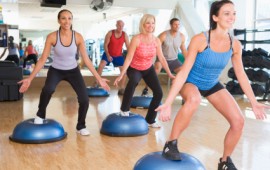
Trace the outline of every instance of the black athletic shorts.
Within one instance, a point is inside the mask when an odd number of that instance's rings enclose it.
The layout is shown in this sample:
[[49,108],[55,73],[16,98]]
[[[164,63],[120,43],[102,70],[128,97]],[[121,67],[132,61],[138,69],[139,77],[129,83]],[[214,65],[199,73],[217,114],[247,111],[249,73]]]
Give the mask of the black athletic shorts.
[[210,89],[208,90],[199,90],[202,96],[205,97],[209,96],[214,93],[220,90],[225,88],[219,81],[217,84]]

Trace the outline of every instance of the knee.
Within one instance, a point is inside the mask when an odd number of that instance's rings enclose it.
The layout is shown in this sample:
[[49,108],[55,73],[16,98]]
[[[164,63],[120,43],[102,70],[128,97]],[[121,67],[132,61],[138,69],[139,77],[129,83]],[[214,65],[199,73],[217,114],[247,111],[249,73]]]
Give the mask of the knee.
[[241,116],[240,116],[236,118],[233,118],[233,122],[231,123],[230,124],[231,128],[234,130],[238,131],[242,131],[244,127],[244,122],[245,122],[243,117]]
[[153,93],[153,97],[157,98],[157,99],[161,100],[163,96],[163,94],[162,90],[159,90]]
[[50,95],[54,93],[55,89],[49,86],[45,86],[44,88],[43,86],[42,93],[45,94],[49,94]]
[[183,100],[185,100],[185,104],[190,105],[192,107],[196,107],[196,109],[199,105],[201,101],[201,96],[199,95],[192,95],[188,96],[188,97]]

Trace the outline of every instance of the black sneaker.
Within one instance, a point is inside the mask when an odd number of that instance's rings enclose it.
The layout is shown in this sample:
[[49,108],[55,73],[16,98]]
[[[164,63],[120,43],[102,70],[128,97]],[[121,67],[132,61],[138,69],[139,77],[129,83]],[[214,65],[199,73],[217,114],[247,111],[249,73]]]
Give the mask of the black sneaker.
[[228,155],[226,162],[222,162],[222,158],[220,158],[220,161],[218,165],[218,170],[237,170],[237,169],[233,163],[230,157]]
[[177,145],[177,139],[170,141],[166,142],[166,143],[163,149],[162,156],[166,158],[166,159],[173,160],[181,160],[180,152],[179,151]]
[[148,94],[148,89],[149,88],[145,87],[142,92],[141,96],[147,96]]

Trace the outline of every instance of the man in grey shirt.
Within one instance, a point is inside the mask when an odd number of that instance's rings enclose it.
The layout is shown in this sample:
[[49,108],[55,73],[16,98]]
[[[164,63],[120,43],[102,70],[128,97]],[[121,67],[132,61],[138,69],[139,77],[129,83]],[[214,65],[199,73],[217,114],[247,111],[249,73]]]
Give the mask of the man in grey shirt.
[[[177,18],[172,18],[170,21],[170,29],[163,32],[159,35],[159,38],[162,44],[162,49],[164,56],[166,59],[169,67],[171,71],[176,73],[179,71],[182,64],[178,59],[179,47],[184,57],[188,56],[187,55],[187,50],[185,44],[185,36],[180,31],[179,33],[180,24],[180,20]],[[155,69],[157,74],[160,73],[160,72],[162,68],[161,63],[157,60],[156,59],[155,65]],[[142,96],[146,96],[148,93],[148,89],[149,88],[145,87],[142,93]]]

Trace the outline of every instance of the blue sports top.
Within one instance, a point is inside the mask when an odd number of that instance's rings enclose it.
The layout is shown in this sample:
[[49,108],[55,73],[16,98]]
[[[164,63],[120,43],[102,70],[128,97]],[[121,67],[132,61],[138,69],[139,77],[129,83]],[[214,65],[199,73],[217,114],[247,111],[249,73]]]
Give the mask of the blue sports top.
[[54,50],[52,67],[62,70],[68,70],[76,68],[78,65],[75,57],[77,52],[77,49],[75,37],[75,31],[73,31],[72,36],[71,44],[68,46],[64,46],[61,41],[60,32],[61,31],[57,31],[57,41],[55,47],[54,45]]
[[209,38],[206,32],[204,32],[205,37],[206,35],[207,43],[208,41],[207,46],[205,50],[197,54],[196,59],[192,68],[188,76],[187,81],[189,83],[191,83],[197,86],[199,90],[208,90],[218,83],[220,74],[227,64],[230,59],[231,59],[233,51],[232,46],[232,37],[229,35],[231,41],[230,50],[226,52],[216,52],[211,49],[210,44],[210,30],[209,32]]

